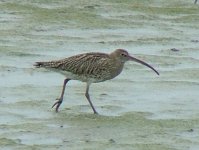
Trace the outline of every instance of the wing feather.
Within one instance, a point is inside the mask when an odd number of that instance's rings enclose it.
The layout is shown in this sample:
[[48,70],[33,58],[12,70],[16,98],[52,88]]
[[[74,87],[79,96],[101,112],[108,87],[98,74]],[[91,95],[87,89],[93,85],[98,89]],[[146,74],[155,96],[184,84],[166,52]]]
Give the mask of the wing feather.
[[85,74],[95,74],[100,72],[100,70],[105,67],[103,67],[106,59],[109,59],[109,56],[107,54],[99,53],[85,53],[87,54],[83,54],[70,57],[62,60],[57,68],[58,68],[64,71],[68,71],[78,75]]

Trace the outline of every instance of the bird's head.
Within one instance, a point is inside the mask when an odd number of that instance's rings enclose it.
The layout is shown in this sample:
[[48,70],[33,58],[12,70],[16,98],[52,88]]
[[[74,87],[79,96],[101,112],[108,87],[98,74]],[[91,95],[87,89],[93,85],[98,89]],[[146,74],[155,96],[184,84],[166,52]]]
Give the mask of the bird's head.
[[143,61],[129,55],[129,54],[126,50],[122,49],[116,49],[115,51],[111,53],[112,56],[118,59],[122,62],[125,63],[127,61],[134,61],[141,64],[146,66],[150,68],[158,75],[159,75],[158,71],[156,70],[150,65]]

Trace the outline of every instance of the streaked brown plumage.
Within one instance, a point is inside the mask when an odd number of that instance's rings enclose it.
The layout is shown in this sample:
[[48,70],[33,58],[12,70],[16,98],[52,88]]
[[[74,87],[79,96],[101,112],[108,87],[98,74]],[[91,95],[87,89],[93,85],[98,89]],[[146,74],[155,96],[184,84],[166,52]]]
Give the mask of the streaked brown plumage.
[[64,83],[62,91],[60,98],[57,99],[57,101],[52,107],[56,106],[56,111],[58,111],[59,107],[62,104],[66,83],[70,80],[79,80],[87,83],[87,86],[85,95],[89,102],[95,114],[97,114],[97,112],[94,107],[90,99],[89,92],[89,87],[91,83],[95,83],[104,81],[109,80],[115,77],[120,74],[126,61],[131,60],[135,61],[144,65],[150,68],[156,72],[159,76],[159,73],[152,67],[146,63],[129,55],[127,51],[122,49],[118,49],[109,54],[103,53],[89,53],[81,54],[73,56],[63,59],[55,61],[43,62],[36,62],[35,66],[38,67],[43,67],[63,74],[67,77],[64,81]]

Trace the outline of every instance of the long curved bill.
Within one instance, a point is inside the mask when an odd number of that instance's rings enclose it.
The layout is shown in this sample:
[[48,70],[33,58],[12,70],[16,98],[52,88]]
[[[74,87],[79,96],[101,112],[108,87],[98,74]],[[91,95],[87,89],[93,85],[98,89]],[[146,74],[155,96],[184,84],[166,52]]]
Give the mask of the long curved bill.
[[159,72],[156,70],[151,66],[145,62],[134,57],[130,56],[129,55],[129,60],[131,60],[137,62],[150,68],[158,75],[159,75]]

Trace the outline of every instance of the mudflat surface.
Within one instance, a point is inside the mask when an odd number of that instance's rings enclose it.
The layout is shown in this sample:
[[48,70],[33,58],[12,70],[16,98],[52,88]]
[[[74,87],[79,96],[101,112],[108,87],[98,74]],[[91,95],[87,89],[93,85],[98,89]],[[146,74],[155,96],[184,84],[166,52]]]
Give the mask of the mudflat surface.
[[[17,149],[89,149],[104,149],[163,150],[199,150],[199,144],[199,46],[199,5],[193,5],[194,1],[186,0],[177,1],[149,0],[145,1],[135,0],[104,0],[100,1],[94,0],[66,0],[60,0],[55,2],[50,0],[13,0],[8,1],[0,1],[0,146],[2,150]],[[84,95],[86,84],[74,80],[68,83],[63,103],[60,108],[60,112],[56,113],[51,107],[55,100],[60,94],[64,78],[61,74],[33,67],[34,62],[58,59],[81,53],[95,51],[110,53],[117,48],[127,49],[134,56],[147,62],[153,66],[160,72],[160,77],[144,66],[131,62],[127,63],[121,75],[114,79],[106,82],[91,85],[90,94],[92,100],[100,115],[94,115]]]

